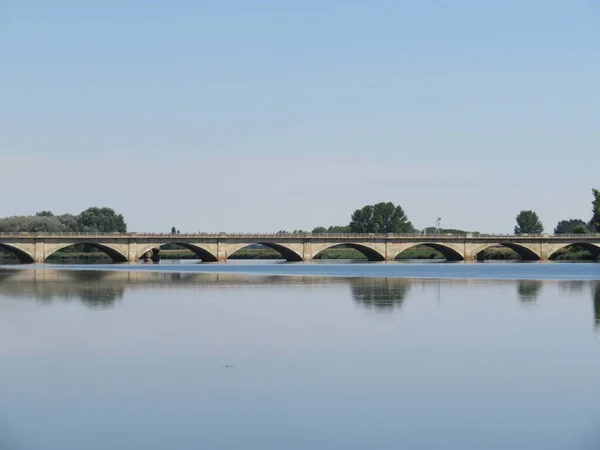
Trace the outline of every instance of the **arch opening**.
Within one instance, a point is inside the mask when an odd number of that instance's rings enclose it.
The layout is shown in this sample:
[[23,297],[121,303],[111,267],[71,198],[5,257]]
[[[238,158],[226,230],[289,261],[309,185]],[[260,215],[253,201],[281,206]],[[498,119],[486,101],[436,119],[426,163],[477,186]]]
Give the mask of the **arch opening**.
[[[539,255],[533,251],[519,244],[503,243],[488,246],[480,250],[474,257],[479,261],[486,259],[521,259],[524,261],[540,261],[541,259]],[[508,253],[507,251],[489,250],[487,249],[497,249],[503,247],[511,250],[515,253]],[[494,252],[496,252],[493,258],[488,257]]]
[[491,245],[480,251],[474,256],[477,261],[494,260],[522,260],[523,258],[513,249],[505,245],[498,244],[496,245]]
[[334,245],[327,248],[318,252],[313,258],[319,260],[346,260],[367,261],[368,259],[364,252],[362,252],[358,249],[352,247],[345,244],[341,244],[337,245]]
[[463,256],[455,250],[442,244],[428,243],[424,243],[415,245],[403,250],[395,256],[394,260],[419,259],[434,259],[445,260],[451,262],[463,261]]
[[74,260],[93,263],[104,262],[102,261],[117,263],[121,263],[128,262],[127,257],[111,247],[102,244],[94,243],[82,243],[82,245],[78,244],[69,244],[55,250],[46,256],[45,263],[57,263],[70,261]]
[[217,258],[209,251],[199,246],[183,242],[178,242],[174,243],[169,243],[147,249],[139,255],[139,260],[151,258],[153,256],[158,259],[168,259],[172,260],[185,259],[199,259],[203,262],[216,262]]
[[587,243],[572,243],[574,244],[569,244],[562,247],[553,252],[549,257],[550,260],[566,260],[577,261],[575,260],[586,261],[597,260],[600,255],[600,248],[595,245]]
[[236,250],[227,257],[227,259],[232,259],[247,260],[254,259],[275,260],[279,260],[283,259],[289,262],[302,262],[302,257],[292,250],[284,246],[274,243],[262,242],[260,243],[249,244]]
[[0,243],[0,263],[4,264],[9,263],[7,264],[13,263],[30,264],[34,263],[34,259],[26,252],[16,247],[12,246],[8,244],[4,244]]
[[359,244],[354,244],[351,243],[347,244],[342,244],[332,245],[320,250],[317,254],[313,256],[313,259],[341,259],[364,260],[375,262],[385,261],[385,257],[378,252],[366,246]]

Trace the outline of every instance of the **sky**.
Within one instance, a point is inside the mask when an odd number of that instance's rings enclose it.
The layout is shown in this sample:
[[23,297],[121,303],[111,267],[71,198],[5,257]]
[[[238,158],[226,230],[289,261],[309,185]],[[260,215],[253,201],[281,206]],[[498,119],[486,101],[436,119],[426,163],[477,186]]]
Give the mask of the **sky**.
[[108,0],[90,3],[77,0],[0,0],[0,216],[32,214],[41,210],[77,213],[91,206],[108,206],[123,214],[131,231],[168,232],[173,225],[183,232],[273,232],[349,223],[351,212],[367,204],[390,201],[400,205],[417,228],[432,227],[440,216],[442,227],[511,234],[518,211],[532,208],[550,233],[560,219],[591,217],[591,188],[600,188],[598,177],[600,130],[600,0],[505,0],[501,2],[422,0],[203,0]]

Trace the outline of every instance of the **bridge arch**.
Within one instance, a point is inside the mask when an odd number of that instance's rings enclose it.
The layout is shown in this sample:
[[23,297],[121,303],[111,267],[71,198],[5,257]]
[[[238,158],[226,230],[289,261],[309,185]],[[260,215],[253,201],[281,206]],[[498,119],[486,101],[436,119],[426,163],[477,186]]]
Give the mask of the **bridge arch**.
[[157,248],[159,249],[163,246],[169,244],[173,244],[182,247],[191,251],[195,254],[204,262],[217,262],[217,256],[212,252],[208,249],[204,247],[197,244],[192,244],[184,242],[169,242],[167,243],[149,245],[145,247],[142,247],[143,251],[138,252],[138,258],[140,259],[148,252],[153,250]]
[[[272,249],[276,251],[281,254],[283,258],[289,262],[299,262],[303,261],[301,252],[294,249],[289,246],[275,243],[271,242],[254,242],[248,243],[246,243],[225,245],[224,247],[226,251],[226,258],[228,259],[236,252],[242,249],[256,244],[264,246]],[[298,245],[302,248],[302,243]]]
[[355,249],[361,253],[370,261],[385,261],[385,256],[381,252],[374,248],[365,244],[351,243],[339,243],[327,244],[316,246],[313,242],[313,253],[312,258],[314,259],[320,254],[326,250],[342,246]]
[[31,254],[17,246],[3,243],[0,243],[0,248],[16,256],[20,263],[25,264],[31,264],[35,262],[33,257]]
[[571,243],[559,245],[551,247],[548,252],[548,259],[555,259],[552,257],[555,257],[557,252],[561,250],[574,247],[578,247],[586,250],[590,252],[593,258],[596,259],[600,256],[600,245],[586,242],[575,242]]
[[416,247],[421,246],[429,247],[441,253],[446,259],[448,261],[456,262],[457,261],[463,261],[464,257],[462,253],[458,250],[448,245],[432,242],[418,242],[420,243],[409,244],[408,246],[404,246],[394,254],[394,258],[392,259],[397,259],[402,253],[408,250]]
[[[98,250],[104,253],[110,257],[114,263],[119,263],[128,262],[127,256],[117,249],[111,246],[106,244],[102,244],[91,242],[78,242],[77,244],[85,244]],[[46,248],[45,250],[44,260],[48,259],[52,255],[61,250],[71,246],[76,245],[75,243],[68,243],[64,244],[54,245],[49,248]]]
[[485,244],[473,249],[473,255],[475,259],[478,259],[478,255],[485,250],[492,247],[503,246],[512,250],[522,259],[525,261],[540,261],[541,257],[537,251],[527,246],[521,244],[509,243],[495,243],[493,244]]

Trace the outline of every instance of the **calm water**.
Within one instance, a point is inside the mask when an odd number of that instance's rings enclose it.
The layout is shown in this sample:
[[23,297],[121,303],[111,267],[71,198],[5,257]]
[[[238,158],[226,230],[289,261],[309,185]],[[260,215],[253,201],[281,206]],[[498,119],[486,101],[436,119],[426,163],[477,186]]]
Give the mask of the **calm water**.
[[[36,268],[0,268],[0,450],[209,449],[303,450],[308,449],[482,449],[600,449],[600,264],[357,264],[344,266],[312,264],[111,266],[111,270]],[[432,279],[396,278],[419,274]]]

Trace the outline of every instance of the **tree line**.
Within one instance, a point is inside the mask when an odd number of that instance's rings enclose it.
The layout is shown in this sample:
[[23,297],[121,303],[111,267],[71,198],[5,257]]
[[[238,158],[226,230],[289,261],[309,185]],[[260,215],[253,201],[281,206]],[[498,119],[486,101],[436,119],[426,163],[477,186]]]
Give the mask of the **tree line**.
[[[348,225],[324,227],[320,226],[313,229],[311,233],[414,233],[418,231],[408,219],[401,206],[395,205],[391,202],[383,202],[372,205],[367,205],[359,209],[355,210]],[[587,222],[581,219],[567,219],[559,221],[554,230],[554,234],[573,233],[577,234],[595,232],[600,231],[600,190],[592,189],[593,198],[592,203],[592,218]],[[517,213],[514,231],[515,235],[530,234],[540,234],[544,232],[544,227],[536,212],[529,210],[524,210]],[[466,230],[429,227],[423,230],[424,234],[446,233],[459,234],[466,233]],[[302,232],[302,230],[295,230],[295,232]]]
[[[91,207],[76,215],[70,214],[56,215],[50,211],[41,211],[32,216],[13,216],[0,219],[0,232],[112,232],[127,233],[127,225],[122,214],[117,213],[110,207]],[[382,202],[372,205],[366,205],[352,213],[348,225],[320,226],[313,228],[312,233],[318,234],[325,233],[414,233],[418,232],[409,219],[401,206],[390,202]],[[588,221],[576,218],[560,220],[554,229],[554,234],[597,232],[600,228],[600,190],[592,189],[592,218]],[[514,234],[540,234],[544,232],[544,227],[536,212],[532,210],[524,210],[517,213]],[[462,234],[465,230],[429,227],[422,231],[427,234],[442,233]],[[173,227],[170,232],[177,235],[180,231]],[[293,233],[306,233],[302,230],[294,230]],[[279,234],[290,233],[280,229]]]
[[55,215],[50,211],[41,211],[32,216],[13,216],[4,218],[0,218],[0,232],[114,232],[127,233],[127,225],[124,219],[123,215],[116,213],[113,209],[106,207],[91,207],[76,215],[70,214]]
[[[559,221],[554,230],[554,234],[565,234],[569,233],[576,234],[594,233],[600,231],[600,190],[592,189],[593,198],[592,201],[592,218],[587,222],[579,218],[572,218]],[[536,212],[529,210],[523,210],[516,216],[516,224],[513,232],[518,235],[523,234],[540,234],[544,232],[544,227]]]

